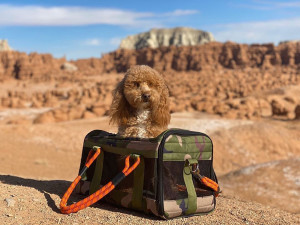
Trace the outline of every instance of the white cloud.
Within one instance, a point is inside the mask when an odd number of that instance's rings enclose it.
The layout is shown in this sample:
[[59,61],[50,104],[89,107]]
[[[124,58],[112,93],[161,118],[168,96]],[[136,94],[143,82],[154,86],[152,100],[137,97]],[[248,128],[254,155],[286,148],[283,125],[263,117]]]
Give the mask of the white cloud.
[[93,46],[97,46],[101,45],[101,41],[102,42],[100,39],[94,38],[92,39],[88,39],[84,41],[84,45]]
[[284,40],[299,40],[300,38],[299,29],[300,31],[300,17],[297,18],[267,21],[257,22],[233,23],[231,24],[219,25],[213,28],[214,32],[215,39],[218,41],[227,41],[229,40],[237,42],[250,43],[263,43],[272,42],[277,43]]
[[280,1],[282,2],[274,1],[269,1],[257,0],[253,0],[252,3],[252,4],[242,2],[238,4],[235,4],[234,6],[246,8],[258,10],[274,10],[278,9],[280,10],[286,8],[299,8],[300,6],[300,2],[298,1],[294,2],[296,1],[289,2],[291,1]]
[[178,16],[191,15],[199,13],[199,11],[195,10],[181,10],[179,9],[172,12],[166,13],[165,14],[165,15],[170,16]]
[[282,2],[276,1],[269,1],[257,0],[252,1],[257,4],[262,5],[268,6],[274,8],[287,8],[300,7],[300,2],[298,1],[280,1]]
[[0,25],[37,25],[48,26],[81,25],[99,24],[122,25],[134,25],[142,22],[140,19],[152,16],[148,13],[139,13],[115,9],[90,8],[78,7],[53,7],[31,6],[20,6],[4,5],[0,5]]
[[11,26],[70,26],[85,25],[100,24],[126,26],[146,27],[157,27],[162,25],[157,19],[160,17],[177,16],[183,16],[196,13],[196,10],[176,10],[172,12],[159,14],[148,12],[136,12],[119,9],[101,8],[77,7],[71,7],[67,6],[63,7],[27,6],[18,6],[14,5],[0,4],[0,25]]
[[109,41],[110,45],[115,46],[119,46],[121,42],[122,38],[114,37],[116,38],[111,38]]

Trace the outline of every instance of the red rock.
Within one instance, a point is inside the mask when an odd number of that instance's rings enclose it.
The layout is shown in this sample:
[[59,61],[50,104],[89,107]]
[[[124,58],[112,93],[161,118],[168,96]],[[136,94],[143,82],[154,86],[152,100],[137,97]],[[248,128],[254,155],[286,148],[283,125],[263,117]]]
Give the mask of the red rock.
[[270,104],[267,100],[261,99],[258,100],[259,106],[259,110],[260,110],[259,114],[263,117],[268,117],[272,116],[272,108]]
[[295,115],[294,113],[295,109],[295,105],[282,99],[279,97],[273,97],[273,99],[271,103],[273,115],[279,116],[283,116],[289,119],[294,119]]
[[68,114],[68,118],[69,120],[73,120],[82,118],[83,115],[86,108],[84,107],[86,106],[77,106],[75,107],[70,107]]
[[300,119],[300,105],[297,105],[295,109],[295,119]]
[[97,116],[95,114],[89,111],[85,111],[82,118],[85,119],[95,118]]
[[105,115],[108,109],[109,108],[105,105],[95,105],[97,106],[93,106],[91,111],[97,116],[101,116]]
[[33,122],[34,123],[51,123],[56,122],[56,119],[54,118],[53,111],[49,111],[44,113],[43,113],[38,116],[37,117]]
[[53,116],[54,116],[56,122],[66,121],[69,120],[68,113],[68,108],[64,107],[64,108],[55,109],[53,112]]

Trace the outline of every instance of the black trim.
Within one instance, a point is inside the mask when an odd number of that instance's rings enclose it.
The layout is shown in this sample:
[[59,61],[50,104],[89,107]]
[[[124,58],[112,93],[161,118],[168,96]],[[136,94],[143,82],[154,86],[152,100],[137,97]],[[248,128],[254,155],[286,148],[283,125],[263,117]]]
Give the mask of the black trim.
[[157,196],[156,200],[157,200],[158,213],[160,216],[164,216],[164,206],[163,204],[164,200],[163,179],[163,150],[166,139],[171,135],[190,136],[198,136],[200,135],[205,136],[210,139],[210,140],[212,144],[212,148],[211,177],[215,177],[217,183],[217,179],[213,169],[213,143],[210,137],[206,134],[205,133],[192,131],[180,129],[171,129],[165,133],[161,141],[158,151],[158,165],[157,169],[158,171],[157,176],[158,174],[157,183]]
[[82,177],[85,172],[86,172],[89,167],[85,166],[84,166],[82,170],[80,171],[79,176],[81,176]]
[[114,186],[116,186],[126,177],[124,173],[122,172],[118,173],[111,181],[112,182]]

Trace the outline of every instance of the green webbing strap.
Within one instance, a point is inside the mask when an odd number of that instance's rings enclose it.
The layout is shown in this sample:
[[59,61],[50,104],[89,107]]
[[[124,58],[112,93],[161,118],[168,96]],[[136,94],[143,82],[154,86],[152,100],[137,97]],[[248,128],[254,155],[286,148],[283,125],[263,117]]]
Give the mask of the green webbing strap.
[[185,164],[183,172],[183,176],[186,188],[187,188],[188,196],[188,202],[187,209],[185,212],[185,214],[189,215],[187,214],[195,213],[197,208],[197,197],[194,185],[193,183],[191,170],[190,165],[196,162],[197,163],[198,163],[197,160],[192,159],[188,159]]
[[91,182],[90,187],[89,193],[90,195],[94,193],[98,190],[99,190],[101,184],[100,184],[102,176],[103,164],[104,157],[104,153],[102,150],[100,154],[98,157],[96,162],[94,174]]
[[134,180],[133,189],[132,204],[132,208],[137,210],[141,210],[143,209],[142,200],[143,194],[144,176],[144,157],[140,156],[140,163],[136,169],[134,171]]

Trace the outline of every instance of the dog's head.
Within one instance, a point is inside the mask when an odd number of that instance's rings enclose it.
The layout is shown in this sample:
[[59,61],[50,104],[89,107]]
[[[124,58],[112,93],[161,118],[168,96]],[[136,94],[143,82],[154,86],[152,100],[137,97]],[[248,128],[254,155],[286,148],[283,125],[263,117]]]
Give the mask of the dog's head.
[[130,115],[136,110],[147,110],[151,111],[154,120],[160,124],[168,124],[170,119],[169,112],[169,99],[168,101],[169,94],[168,89],[162,76],[155,70],[147,66],[141,65],[131,67],[126,73],[123,80],[120,82],[114,92],[114,97],[110,112],[112,122],[116,122],[119,124],[125,124]]
[[149,109],[153,108],[158,105],[163,91],[167,88],[162,77],[157,71],[147,66],[134,66],[127,71],[124,78],[124,87],[123,91],[126,99],[131,106],[137,109]]

